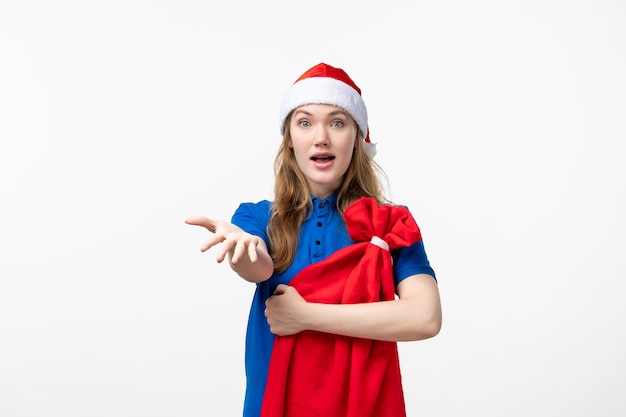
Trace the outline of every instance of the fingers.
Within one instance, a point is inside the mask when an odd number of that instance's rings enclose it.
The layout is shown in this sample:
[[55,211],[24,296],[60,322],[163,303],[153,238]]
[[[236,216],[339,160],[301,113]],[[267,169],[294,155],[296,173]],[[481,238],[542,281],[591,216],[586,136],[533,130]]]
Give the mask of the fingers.
[[231,258],[231,262],[236,265],[242,257],[243,257],[246,253],[251,263],[255,263],[258,260],[257,249],[258,242],[253,238],[247,239],[238,241],[234,248]]
[[215,233],[217,226],[217,222],[202,216],[191,216],[186,219],[184,223],[191,225],[195,225],[199,226],[204,227],[211,232]]
[[252,242],[252,243],[248,245],[248,256],[250,260],[251,264],[256,262],[258,257],[257,252],[257,248],[258,242]]
[[[222,240],[222,244],[217,252],[216,257],[217,262],[220,263],[226,258],[226,256],[233,248],[237,243],[236,241],[232,240],[224,239],[226,240]],[[232,261],[232,256],[231,259]]]
[[274,295],[281,295],[285,293],[289,287],[287,285],[283,284],[279,284],[276,288],[274,292]]
[[206,241],[205,242],[200,248],[201,252],[205,252],[206,251],[217,244],[224,242],[225,238],[222,236],[218,235],[214,235]]
[[233,224],[221,221],[212,220],[203,216],[190,216],[185,221],[186,224],[194,225],[203,227],[214,234],[201,246],[200,250],[204,252],[216,245],[221,243],[215,258],[220,264],[230,252],[231,263],[235,264],[239,262],[246,254],[252,264],[258,261],[258,255],[257,251],[260,239],[245,232]]
[[243,241],[237,241],[232,251],[231,258],[231,262],[234,264],[238,263],[246,249],[245,244]]
[[217,244],[223,242],[225,239],[223,233],[217,233],[217,229],[220,222],[218,221],[212,220],[203,216],[192,216],[185,219],[185,224],[200,226],[205,228],[215,234],[205,242],[200,248],[201,252],[205,252],[206,251]]

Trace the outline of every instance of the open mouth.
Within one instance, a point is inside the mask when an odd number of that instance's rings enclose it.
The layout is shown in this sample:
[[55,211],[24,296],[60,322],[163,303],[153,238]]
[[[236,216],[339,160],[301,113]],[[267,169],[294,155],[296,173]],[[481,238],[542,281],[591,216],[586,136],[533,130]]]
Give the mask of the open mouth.
[[311,157],[311,159],[315,162],[322,163],[331,161],[335,159],[335,156],[329,155],[316,155]]

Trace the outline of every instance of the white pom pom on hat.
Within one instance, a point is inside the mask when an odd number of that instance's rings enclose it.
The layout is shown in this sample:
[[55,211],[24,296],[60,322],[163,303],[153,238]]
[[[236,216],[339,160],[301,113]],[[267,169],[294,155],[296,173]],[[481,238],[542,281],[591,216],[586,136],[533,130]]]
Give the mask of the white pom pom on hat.
[[303,105],[310,104],[328,104],[337,106],[347,111],[354,120],[362,134],[366,148],[372,158],[376,153],[376,144],[370,142],[367,110],[359,88],[343,69],[336,68],[324,63],[320,63],[309,69],[296,80],[289,88],[283,97],[280,107],[280,133],[284,134],[286,120],[291,111]]

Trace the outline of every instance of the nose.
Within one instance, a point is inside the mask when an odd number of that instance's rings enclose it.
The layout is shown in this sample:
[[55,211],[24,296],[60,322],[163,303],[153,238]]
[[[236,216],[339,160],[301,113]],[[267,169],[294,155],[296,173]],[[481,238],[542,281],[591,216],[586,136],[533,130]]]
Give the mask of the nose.
[[317,146],[327,146],[329,143],[329,135],[327,130],[324,126],[320,125],[315,128],[314,137],[314,144]]

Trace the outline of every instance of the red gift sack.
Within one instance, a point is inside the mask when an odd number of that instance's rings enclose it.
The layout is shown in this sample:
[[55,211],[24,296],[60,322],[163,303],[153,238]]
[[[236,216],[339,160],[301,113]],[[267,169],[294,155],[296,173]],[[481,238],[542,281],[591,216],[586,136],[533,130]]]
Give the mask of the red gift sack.
[[[342,336],[312,331],[305,331],[293,336],[276,336],[270,361],[261,417],[307,417],[312,416],[339,417],[406,417],[405,406],[396,342],[380,341]],[[421,240],[419,228],[408,210],[402,207],[378,204],[373,198],[361,198],[349,206],[344,213],[348,232],[355,243],[336,252],[325,260],[307,267],[294,277],[290,284],[309,302],[332,304],[345,304],[394,300],[395,291],[390,250],[410,245]]]

